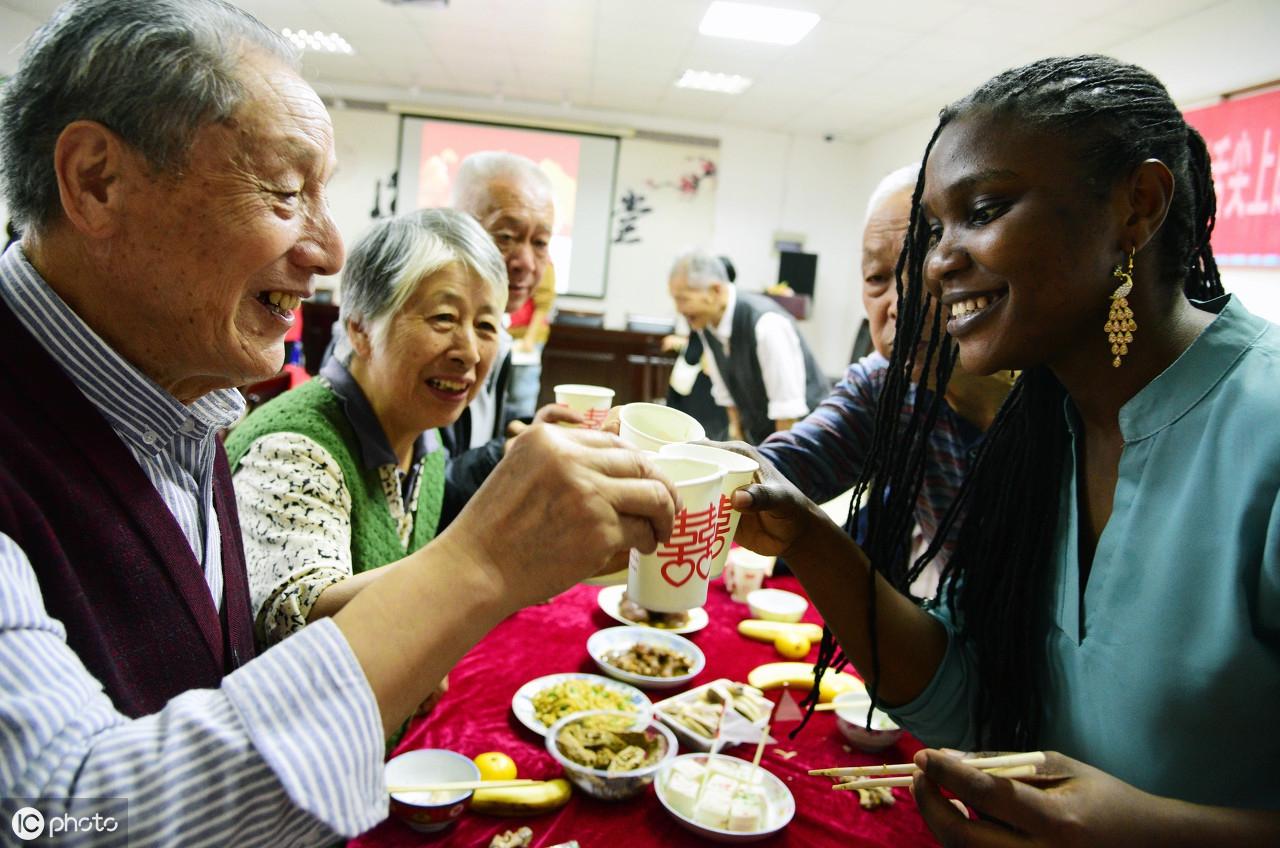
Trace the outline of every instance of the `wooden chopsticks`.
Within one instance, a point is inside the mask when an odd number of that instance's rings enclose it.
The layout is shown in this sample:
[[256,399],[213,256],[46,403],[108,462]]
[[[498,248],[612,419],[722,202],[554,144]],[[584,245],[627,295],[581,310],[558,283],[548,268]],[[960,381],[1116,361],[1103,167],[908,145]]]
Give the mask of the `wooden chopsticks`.
[[414,784],[392,785],[387,787],[388,793],[431,792],[442,791],[463,791],[481,789],[495,789],[538,784],[545,781],[529,779],[511,779],[513,780],[465,781],[445,782],[430,784]]
[[[832,789],[841,790],[867,789],[879,786],[890,787],[912,785],[912,774],[918,769],[913,763],[819,769],[808,771],[810,775],[853,778],[852,780],[834,785]],[[995,775],[1010,778],[1035,776],[1037,767],[1045,763],[1044,752],[1032,752],[965,759],[963,763]]]

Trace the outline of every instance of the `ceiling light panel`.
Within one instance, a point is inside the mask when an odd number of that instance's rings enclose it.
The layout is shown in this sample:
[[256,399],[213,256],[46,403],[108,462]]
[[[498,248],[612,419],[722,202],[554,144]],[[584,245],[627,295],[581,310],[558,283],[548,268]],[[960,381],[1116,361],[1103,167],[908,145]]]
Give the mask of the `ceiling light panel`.
[[700,24],[699,31],[703,35],[785,45],[793,45],[802,39],[821,19],[816,13],[719,0],[715,0],[709,7]]
[[740,94],[752,85],[752,79],[738,75],[688,69],[684,71],[682,75],[675,83],[676,87],[729,94]]
[[324,33],[319,31],[295,30],[284,28],[280,33],[298,49],[316,52],[349,55],[354,54],[354,49],[343,37],[336,33]]

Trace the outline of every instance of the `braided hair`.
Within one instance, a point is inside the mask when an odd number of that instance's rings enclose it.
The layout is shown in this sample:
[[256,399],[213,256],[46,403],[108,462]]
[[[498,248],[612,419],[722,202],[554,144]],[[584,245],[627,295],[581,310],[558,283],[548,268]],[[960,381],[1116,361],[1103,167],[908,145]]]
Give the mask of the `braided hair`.
[[[1044,600],[1056,532],[1061,484],[1070,439],[1062,410],[1066,391],[1046,366],[1025,370],[995,417],[954,500],[926,551],[905,569],[896,566],[914,518],[931,431],[943,408],[946,386],[957,359],[956,347],[943,328],[941,311],[923,286],[923,267],[930,247],[929,227],[921,211],[927,161],[943,128],[974,108],[1077,142],[1079,165],[1088,185],[1102,193],[1148,158],[1161,160],[1173,173],[1175,189],[1164,224],[1153,245],[1159,256],[1159,280],[1198,300],[1224,293],[1209,243],[1217,210],[1208,152],[1199,132],[1188,126],[1161,83],[1147,71],[1100,55],[1044,59],[1000,74],[944,110],[926,149],[913,195],[909,229],[896,271],[899,303],[895,345],[876,413],[872,444],[853,500],[856,505],[867,491],[880,494],[866,499],[867,522],[864,549],[871,563],[868,620],[873,662],[868,674],[873,706],[880,675],[875,593],[877,572],[901,591],[916,578],[954,532],[955,547],[942,569],[938,604],[944,604],[976,656],[978,680],[975,726],[980,749],[1023,750],[1038,747],[1048,620]],[[818,673],[847,662],[828,630],[819,651]],[[907,409],[913,373],[933,387]],[[807,703],[812,707],[819,697],[816,685]]]

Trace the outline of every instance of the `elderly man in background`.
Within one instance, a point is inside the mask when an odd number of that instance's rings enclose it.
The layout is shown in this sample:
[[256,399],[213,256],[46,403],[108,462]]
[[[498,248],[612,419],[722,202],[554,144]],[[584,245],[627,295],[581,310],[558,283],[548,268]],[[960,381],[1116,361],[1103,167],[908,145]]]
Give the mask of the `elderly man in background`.
[[[896,334],[897,296],[895,269],[905,239],[919,163],[894,170],[880,181],[868,203],[861,248],[862,303],[869,323],[874,352],[851,364],[833,392],[805,419],[786,432],[773,434],[759,446],[759,452],[811,499],[821,504],[854,487],[865,468],[874,430],[877,400],[885,381]],[[1011,388],[1007,376],[974,376],[957,367],[946,389],[946,405],[932,435],[916,510],[915,548],[932,540],[967,471],[971,455]],[[954,531],[941,555],[909,589],[919,597],[932,597],[936,591],[938,571],[950,551]],[[913,403],[919,388],[911,388]]]
[[0,258],[0,620],[0,797],[43,798],[44,814],[74,811],[70,798],[128,797],[130,845],[323,845],[337,834],[356,835],[386,817],[388,801],[382,776],[383,742],[463,653],[500,619],[593,573],[609,556],[631,546],[652,550],[669,528],[674,496],[667,482],[651,477],[645,458],[604,433],[531,427],[448,532],[345,605],[255,659],[243,553],[226,461],[215,435],[242,410],[234,386],[275,374],[283,361],[283,337],[316,275],[339,271],[344,250],[326,206],[325,185],[335,165],[331,122],[317,95],[301,80],[292,48],[254,18],[220,0],[76,0],[34,34],[0,104],[0,158],[9,208],[26,235]]
[[[508,282],[507,316],[522,310],[549,269],[549,248],[554,220],[553,190],[548,176],[533,162],[525,157],[502,151],[484,151],[471,154],[461,162],[453,186],[452,207],[471,214],[492,237],[505,262]],[[448,473],[449,488],[442,521],[447,524],[490,473],[502,455],[506,436],[520,433],[526,425],[506,414],[505,402],[514,373],[511,334],[502,329],[498,359],[483,387],[458,420],[444,434],[452,456]],[[551,404],[538,411],[536,421],[582,423],[581,417],[567,408]]]
[[758,444],[775,431],[787,430],[827,395],[828,385],[809,349],[800,336],[790,315],[770,299],[758,294],[739,292],[730,280],[724,264],[717,256],[694,250],[678,257],[669,276],[669,291],[679,312],[699,335],[711,356],[708,369],[715,401],[728,412],[730,437]]

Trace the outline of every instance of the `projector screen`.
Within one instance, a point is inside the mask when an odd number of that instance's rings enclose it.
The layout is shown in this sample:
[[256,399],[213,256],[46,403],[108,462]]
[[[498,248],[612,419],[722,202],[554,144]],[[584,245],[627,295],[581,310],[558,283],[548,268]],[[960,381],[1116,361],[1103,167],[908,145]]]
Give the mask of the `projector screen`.
[[398,211],[448,206],[454,179],[460,162],[473,152],[492,150],[510,151],[530,158],[549,176],[553,189],[557,215],[549,252],[555,268],[557,292],[570,295],[603,298],[605,294],[612,201],[619,139],[604,136],[540,130],[448,120],[403,116],[401,128]]

